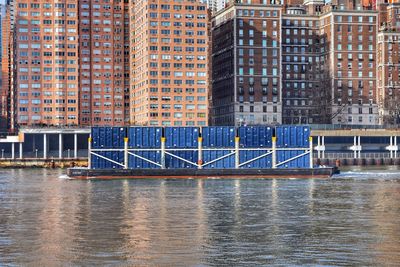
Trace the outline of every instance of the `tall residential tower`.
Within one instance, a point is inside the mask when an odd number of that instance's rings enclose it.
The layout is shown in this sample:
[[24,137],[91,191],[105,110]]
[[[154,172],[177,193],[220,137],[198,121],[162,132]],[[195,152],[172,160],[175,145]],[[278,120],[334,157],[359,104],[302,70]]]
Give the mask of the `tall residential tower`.
[[77,125],[79,121],[79,87],[78,34],[78,2],[70,0],[52,1],[38,0],[34,1],[18,0],[15,6],[15,26],[14,30],[15,36],[14,56],[16,72],[13,85],[17,94],[17,123],[21,125]]
[[180,1],[154,0],[148,1],[140,0],[131,3],[130,12],[131,23],[134,27],[131,39],[131,69],[130,73],[131,83],[130,105],[131,111],[131,124],[142,125],[202,126],[208,123],[208,91],[209,83],[208,79],[209,57],[208,53],[209,39],[209,14],[206,1]]

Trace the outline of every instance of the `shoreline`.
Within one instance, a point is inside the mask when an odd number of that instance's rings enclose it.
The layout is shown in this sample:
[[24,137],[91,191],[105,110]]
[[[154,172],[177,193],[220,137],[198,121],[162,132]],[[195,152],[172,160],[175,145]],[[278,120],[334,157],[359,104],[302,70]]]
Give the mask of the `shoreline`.
[[[0,168],[59,168],[82,167],[88,167],[88,162],[87,158],[83,157],[81,158],[65,158],[61,159],[57,158],[50,158],[46,159],[40,158],[34,158],[12,159],[8,158],[0,159]],[[387,166],[400,166],[400,158],[392,159],[388,158],[376,159],[364,159],[314,159],[314,165],[335,166],[339,167],[346,166],[352,167],[361,166],[368,166],[372,167]]]
[[0,159],[0,168],[8,169],[13,168],[59,168],[64,169],[62,168],[79,167],[87,167],[88,163],[87,158],[63,159],[53,158],[46,159],[34,158],[26,158],[22,159]]

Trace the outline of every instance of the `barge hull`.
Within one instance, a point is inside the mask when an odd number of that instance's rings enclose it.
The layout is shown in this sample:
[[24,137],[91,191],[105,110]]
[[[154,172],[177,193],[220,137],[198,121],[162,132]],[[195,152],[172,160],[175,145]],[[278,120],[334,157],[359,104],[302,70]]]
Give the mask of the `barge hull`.
[[339,171],[335,167],[326,167],[322,168],[317,168],[309,169],[305,168],[279,169],[188,169],[107,169],[70,168],[69,167],[67,174],[70,178],[79,179],[141,179],[145,178],[152,179],[168,179],[191,178],[230,178],[230,179],[275,178],[328,178]]

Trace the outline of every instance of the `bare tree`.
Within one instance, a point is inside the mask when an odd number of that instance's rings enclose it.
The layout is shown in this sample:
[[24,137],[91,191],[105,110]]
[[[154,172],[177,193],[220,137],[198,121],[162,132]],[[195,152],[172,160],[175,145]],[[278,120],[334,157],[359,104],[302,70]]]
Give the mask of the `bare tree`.
[[311,90],[310,101],[311,99],[310,108],[312,111],[312,115],[314,123],[327,124],[331,124],[333,119],[340,115],[347,106],[347,104],[341,103],[335,103],[335,96],[331,93],[334,91],[332,86],[332,82],[333,78],[327,63],[319,65],[319,69],[315,70],[315,83]]
[[392,89],[388,89],[390,90],[385,98],[386,99],[382,102],[384,103],[383,110],[384,108],[384,113],[383,118],[384,124],[387,124],[396,125],[400,123],[400,96],[399,94],[394,92],[396,90]]

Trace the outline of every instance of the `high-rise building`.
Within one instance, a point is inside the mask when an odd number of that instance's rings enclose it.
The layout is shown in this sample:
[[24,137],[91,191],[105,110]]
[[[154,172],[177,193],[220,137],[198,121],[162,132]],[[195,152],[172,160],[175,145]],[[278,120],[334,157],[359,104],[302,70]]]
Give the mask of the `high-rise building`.
[[212,119],[213,124],[226,125],[286,123],[290,124],[309,123],[360,124],[378,124],[378,107],[376,91],[376,38],[378,31],[378,12],[373,9],[371,2],[356,0],[352,1],[336,0],[327,4],[320,0],[307,0],[302,4],[296,0],[290,1],[284,6],[275,1],[236,1],[233,5],[218,13],[213,18],[213,40]]
[[339,0],[337,5],[327,5],[320,17],[320,33],[326,35],[326,40],[328,43],[328,50],[326,56],[331,75],[332,105],[332,123],[337,124],[360,124],[364,125],[368,124],[373,125],[378,123],[378,110],[376,90],[376,40],[378,28],[378,13],[368,6],[364,6],[361,1],[348,2]]
[[228,0],[205,0],[207,3],[209,9],[211,9],[211,12],[214,13],[219,11],[223,9],[227,6],[230,1]]
[[212,24],[213,29],[212,36],[212,123],[218,125],[272,124],[281,122],[282,103],[281,46],[282,41],[281,37],[282,5],[277,1],[254,1],[237,1],[213,17]]
[[15,91],[13,86],[14,80],[14,16],[14,1],[7,1],[3,7],[1,21],[2,26],[1,31],[2,36],[1,41],[2,56],[1,59],[1,75],[0,106],[0,127],[1,131],[15,132],[16,123]]
[[125,108],[127,100],[125,94],[129,89],[129,72],[126,66],[129,66],[128,47],[126,44],[129,34],[129,23],[126,23],[128,13],[124,12],[128,5],[127,1],[120,0],[116,0],[112,2],[108,0],[99,0],[95,1],[87,0],[79,0],[79,64],[80,68],[79,79],[80,99],[80,118],[79,123],[82,125],[123,125],[127,122],[125,119]]
[[398,14],[400,14],[400,3],[387,2],[379,4],[380,18],[380,30],[377,37],[378,44],[377,51],[377,89],[379,109],[379,118],[381,124],[399,124],[400,122],[400,69],[399,70],[400,62],[400,31],[400,19]]
[[208,119],[208,67],[209,13],[206,2],[200,1],[148,1],[140,0],[131,3],[130,11],[131,25],[135,27],[131,32],[131,70],[130,74],[131,82],[130,106],[131,110],[131,124],[140,125],[149,125],[198,126],[207,125]]
[[16,22],[14,43],[15,67],[15,78],[12,86],[17,93],[16,97],[17,121],[19,125],[106,125],[111,126],[129,124],[129,32],[128,1],[117,0],[112,2],[108,0],[80,1],[65,0],[59,1],[33,1],[17,0],[16,4]]
[[330,93],[323,89],[326,83],[330,84],[330,80],[324,83],[324,79],[331,79],[323,76],[329,75],[327,66],[324,55],[326,52],[326,38],[319,34],[319,17],[314,14],[306,14],[306,6],[296,6],[287,8],[282,21],[282,72],[283,88],[282,92],[283,104],[282,122],[286,124],[313,123],[327,123],[330,119],[329,110],[326,109],[327,105],[324,101],[330,101]]
[[79,99],[79,79],[78,44],[79,40],[78,21],[78,2],[69,0],[64,0],[55,2],[18,0],[15,6],[15,44],[14,48],[15,60],[15,74],[14,85],[16,94],[17,122],[20,125],[77,125],[79,121],[79,111],[78,107]]

